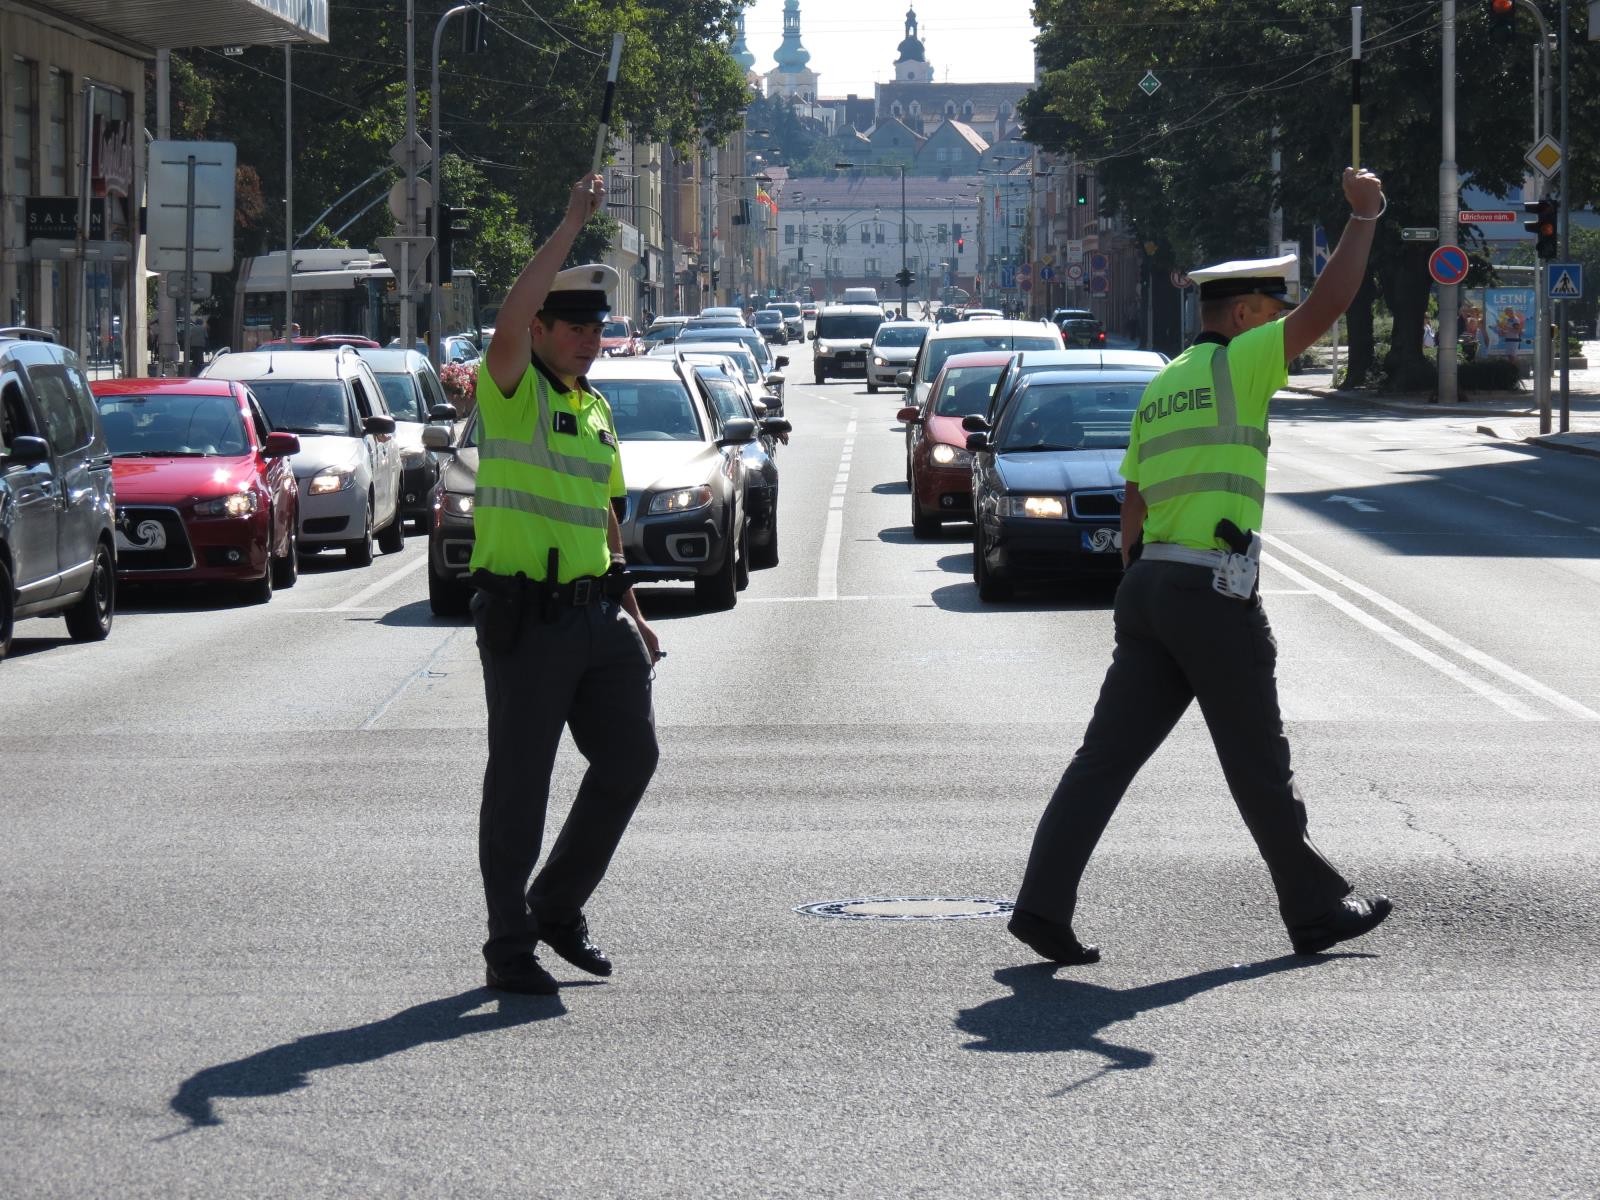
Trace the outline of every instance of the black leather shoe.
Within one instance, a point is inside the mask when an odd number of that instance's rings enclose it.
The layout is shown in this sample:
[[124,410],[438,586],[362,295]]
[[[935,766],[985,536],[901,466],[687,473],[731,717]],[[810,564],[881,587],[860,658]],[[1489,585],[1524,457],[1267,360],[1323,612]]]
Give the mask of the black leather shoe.
[[583,971],[599,976],[610,976],[614,966],[603,950],[590,940],[586,920],[582,915],[569,925],[554,925],[547,922],[540,922],[540,938],[565,960]]
[[1318,954],[1341,942],[1358,937],[1376,928],[1391,913],[1392,905],[1388,897],[1379,894],[1368,897],[1352,894],[1341,901],[1340,905],[1316,921],[1291,931],[1291,942],[1296,953],[1306,955]]
[[1062,965],[1083,965],[1098,962],[1101,957],[1099,947],[1079,943],[1070,926],[1051,921],[1021,909],[1015,909],[1009,921],[1008,930],[1012,935],[1044,958]]
[[557,981],[540,965],[536,956],[529,952],[524,952],[498,964],[488,964],[486,971],[486,986],[492,989],[531,995],[555,995],[558,991]]

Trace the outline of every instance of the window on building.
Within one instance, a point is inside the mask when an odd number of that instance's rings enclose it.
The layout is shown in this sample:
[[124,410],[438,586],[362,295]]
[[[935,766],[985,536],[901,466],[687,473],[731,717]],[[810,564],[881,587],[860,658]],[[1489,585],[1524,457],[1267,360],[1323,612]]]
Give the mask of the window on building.
[[942,244],[950,235],[947,227],[944,223],[937,226],[937,238]]
[[874,228],[875,242],[881,244],[885,242],[885,228],[883,224],[879,223]]
[[794,224],[785,224],[785,245],[793,245],[796,240],[796,230]]
[[920,242],[924,237],[924,228],[922,224],[918,223],[913,225],[913,240]]
[[868,244],[871,240],[871,232],[869,227],[864,222],[860,227],[859,231],[860,237],[861,244]]
[[863,274],[868,276],[876,274],[880,271],[878,258],[867,258],[863,260]]
[[43,182],[43,194],[66,195],[70,136],[69,125],[71,79],[67,73],[52,69],[49,74],[46,101],[48,121],[46,156],[48,176]]

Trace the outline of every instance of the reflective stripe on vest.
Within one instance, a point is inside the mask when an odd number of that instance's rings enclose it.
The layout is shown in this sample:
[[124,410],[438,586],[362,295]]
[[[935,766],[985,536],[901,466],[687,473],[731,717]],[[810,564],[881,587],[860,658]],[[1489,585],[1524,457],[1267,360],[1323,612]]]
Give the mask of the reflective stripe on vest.
[[[1239,446],[1255,450],[1262,455],[1262,474],[1270,440],[1264,428],[1239,425],[1237,403],[1226,347],[1219,347],[1210,360],[1216,418],[1216,425],[1190,428],[1156,436],[1140,444],[1138,459],[1141,464],[1149,459],[1168,452],[1205,447]],[[1242,496],[1264,505],[1265,482],[1244,474],[1225,472],[1204,472],[1178,476],[1140,487],[1140,495],[1151,505],[1176,497],[1204,492],[1223,492]]]
[[[537,410],[534,426],[527,441],[504,438],[486,438],[481,446],[475,509],[500,509],[587,529],[608,528],[610,464],[595,462],[580,456],[561,453],[549,446],[552,415],[547,383],[542,373],[535,371]],[[496,464],[510,464],[582,481],[595,489],[593,506],[552,499],[518,483],[513,473],[493,469]]]

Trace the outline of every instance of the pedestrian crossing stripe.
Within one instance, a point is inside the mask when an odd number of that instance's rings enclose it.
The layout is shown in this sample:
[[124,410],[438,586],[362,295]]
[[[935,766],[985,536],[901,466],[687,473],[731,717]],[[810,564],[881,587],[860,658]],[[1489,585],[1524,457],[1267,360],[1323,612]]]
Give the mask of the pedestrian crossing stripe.
[[1574,280],[1571,272],[1563,270],[1551,284],[1549,294],[1553,298],[1575,299],[1581,297],[1581,290]]

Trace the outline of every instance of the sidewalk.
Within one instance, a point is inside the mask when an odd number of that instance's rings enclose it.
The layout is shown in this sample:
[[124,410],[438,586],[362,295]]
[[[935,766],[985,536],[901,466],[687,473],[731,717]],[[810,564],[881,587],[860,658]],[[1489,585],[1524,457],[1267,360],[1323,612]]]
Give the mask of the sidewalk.
[[[1600,456],[1600,342],[1584,343],[1585,358],[1594,366],[1569,372],[1570,430],[1541,435],[1531,380],[1525,381],[1526,389],[1513,392],[1473,392],[1464,400],[1448,405],[1432,402],[1420,393],[1388,394],[1368,389],[1331,389],[1329,370],[1318,370],[1290,376],[1287,387],[1290,391],[1346,403],[1359,404],[1396,412],[1432,416],[1480,418],[1477,431],[1497,440],[1520,442],[1581,454]],[[1552,378],[1552,431],[1560,428],[1560,374]]]

